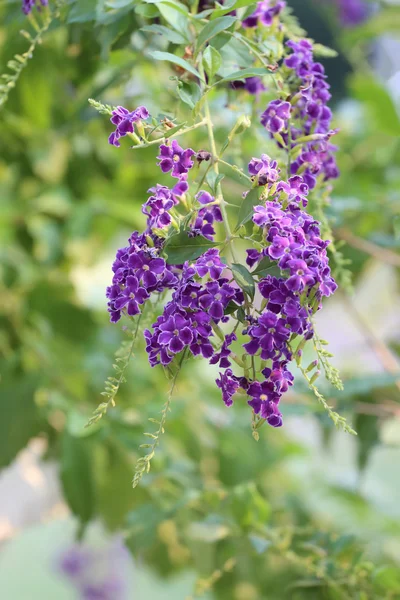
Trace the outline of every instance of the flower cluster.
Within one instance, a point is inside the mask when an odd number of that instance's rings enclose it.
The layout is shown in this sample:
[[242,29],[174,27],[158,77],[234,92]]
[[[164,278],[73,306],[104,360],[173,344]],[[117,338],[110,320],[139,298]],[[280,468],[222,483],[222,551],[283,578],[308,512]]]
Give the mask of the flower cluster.
[[286,182],[278,182],[275,198],[255,207],[253,219],[254,223],[263,230],[264,250],[256,256],[253,249],[247,259],[247,263],[252,266],[264,256],[268,256],[271,260],[276,260],[280,269],[288,274],[287,287],[292,291],[301,293],[305,290],[318,285],[317,296],[330,296],[337,287],[331,275],[326,250],[329,242],[321,239],[319,224],[311,215],[301,210],[300,205],[305,206],[307,202],[306,195],[308,191],[307,186],[300,176],[293,176]]
[[317,178],[320,174],[324,181],[338,177],[339,173],[333,154],[336,148],[330,142],[330,138],[337,132],[331,129],[332,114],[327,104],[331,97],[323,65],[314,61],[312,43],[304,39],[299,41],[288,40],[287,45],[292,52],[284,61],[285,66],[295,74],[295,84],[292,89],[291,102],[280,100],[271,101],[261,116],[261,122],[266,128],[277,140],[280,145],[284,144],[289,152],[294,155],[291,165],[291,174],[301,174],[310,189],[314,188],[317,182]]
[[76,544],[67,549],[59,559],[58,570],[67,578],[77,591],[81,600],[124,600],[128,599],[129,561],[129,554],[126,548],[119,539],[115,539],[106,547],[99,549],[94,549],[90,547]]
[[[235,275],[235,265],[225,264],[218,247],[211,247],[199,252],[192,261],[182,260],[182,264],[169,263],[169,243],[177,234],[184,247],[194,237],[201,237],[215,245],[216,224],[224,220],[219,201],[203,189],[191,196],[189,176],[195,161],[195,151],[190,148],[184,149],[175,140],[161,145],[158,159],[161,170],[179,180],[172,188],[158,184],[149,190],[150,195],[141,210],[147,217],[147,228],[143,233],[133,232],[127,247],[119,249],[114,264],[112,285],[106,290],[111,321],[117,322],[123,313],[130,317],[140,313],[153,294],[162,295],[169,290],[171,295],[158,318],[144,333],[150,366],[168,365],[184,352],[203,357],[220,370],[216,381],[226,405],[230,407],[237,392],[245,396],[254,413],[274,427],[282,425],[282,416],[278,407],[282,395],[293,383],[293,376],[288,367],[293,355],[293,341],[300,336],[306,340],[313,336],[311,318],[322,298],[334,292],[336,285],[330,273],[326,249],[329,242],[321,240],[319,225],[304,209],[307,205],[308,186],[300,175],[294,175],[283,181],[278,163],[265,154],[249,162],[249,173],[265,198],[264,203],[255,206],[252,218],[254,246],[247,249],[247,279],[253,281],[258,291],[258,300],[253,300]],[[262,261],[277,265],[282,276],[267,275],[257,269]],[[239,334],[245,336],[240,347]],[[124,110],[121,114],[134,114]]]
[[[270,102],[260,120],[279,145],[289,152],[285,179],[277,161],[265,154],[251,159],[248,166],[252,187],[252,200],[257,193],[260,202],[251,204],[246,226],[238,224],[237,234],[248,242],[246,264],[226,262],[222,252],[233,242],[219,187],[209,185],[211,193],[204,188],[211,162],[197,185],[193,185],[194,166],[214,159],[207,151],[181,147],[175,139],[161,143],[157,157],[160,170],[174,179],[173,185],[155,184],[141,208],[147,219],[146,231],[133,233],[127,246],[118,250],[113,266],[112,284],[106,291],[111,321],[116,322],[124,315],[131,317],[140,314],[153,295],[165,299],[161,313],[143,333],[150,365],[176,368],[188,355],[201,356],[218,369],[216,382],[225,404],[231,407],[236,396],[246,399],[254,414],[256,427],[265,422],[274,427],[283,425],[279,405],[282,395],[294,384],[289,362],[300,359],[302,345],[313,336],[312,316],[320,308],[323,297],[332,295],[337,287],[330,270],[327,252],[329,242],[321,237],[320,225],[307,210],[309,190],[315,187],[319,174],[325,181],[338,175],[329,139],[334,133],[330,128],[331,112],[327,106],[330,95],[322,65],[313,61],[312,44],[308,40],[288,41],[289,52],[282,67],[288,75],[290,95]],[[143,106],[131,112],[120,106],[113,113],[112,121],[117,126],[110,143],[117,146],[119,137],[132,132],[134,122],[149,115]],[[256,11],[243,22],[248,29],[260,24],[271,26],[286,3],[264,1],[257,4]],[[219,244],[217,235],[219,223],[223,223],[227,235],[224,244]],[[260,82],[256,78],[248,89],[258,93]]]
[[36,6],[39,11],[41,6],[43,7],[48,5],[48,0],[22,0],[22,8],[23,12],[27,15],[31,13],[32,9]]

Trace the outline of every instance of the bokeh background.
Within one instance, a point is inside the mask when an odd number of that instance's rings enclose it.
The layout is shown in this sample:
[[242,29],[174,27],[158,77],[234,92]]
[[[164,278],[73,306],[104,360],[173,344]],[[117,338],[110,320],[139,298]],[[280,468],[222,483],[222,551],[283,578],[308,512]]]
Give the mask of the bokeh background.
[[[114,18],[93,23],[94,2],[81,0],[68,24],[54,22],[0,113],[0,587],[2,600],[183,599],[189,597],[241,600],[400,598],[400,312],[399,308],[400,226],[400,8],[397,2],[365,2],[368,11],[359,19],[345,14],[354,2],[299,0],[290,2],[302,25],[317,42],[335,48],[337,57],[322,57],[332,86],[342,176],[335,184],[327,211],[341,254],[340,292],[327,301],[318,319],[320,335],[328,340],[345,383],[344,393],[322,386],[331,403],[347,416],[358,432],[358,438],[336,431],[300,379],[283,403],[284,429],[263,429],[258,444],[251,437],[248,410],[237,405],[228,410],[222,403],[208,365],[195,361],[181,375],[165,434],[150,473],[133,492],[131,481],[143,434],[164,403],[168,384],[161,369],[150,369],[139,344],[132,359],[115,408],[93,428],[82,428],[96,407],[124,335],[119,325],[109,325],[104,291],[110,280],[113,256],[132,231],[145,225],[140,207],[157,175],[154,148],[132,153],[126,145],[118,150],[106,144],[111,124],[87,105],[87,98],[133,107],[143,103],[154,113],[167,111],[175,92],[169,69],[146,58],[146,38],[135,32],[142,13],[125,0],[108,2],[115,7]],[[7,60],[27,46],[17,31],[27,26],[17,1],[0,2],[0,67],[5,72]],[[244,100],[254,114],[264,106],[267,97],[237,99],[243,91],[230,89],[214,101],[219,141]],[[238,165],[268,149],[267,136],[249,133],[236,141],[229,152]],[[83,596],[74,583],[80,570],[86,571],[93,588]],[[239,183],[225,178],[227,194],[236,199],[241,192]],[[201,131],[188,140],[194,148],[207,144]]]

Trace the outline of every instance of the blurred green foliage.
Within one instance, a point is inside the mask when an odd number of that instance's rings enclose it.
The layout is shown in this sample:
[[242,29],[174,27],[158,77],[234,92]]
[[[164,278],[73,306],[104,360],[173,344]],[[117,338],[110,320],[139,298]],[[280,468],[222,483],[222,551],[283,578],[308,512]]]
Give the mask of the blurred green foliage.
[[[106,144],[110,124],[87,105],[87,97],[133,107],[142,102],[152,110],[164,110],[175,101],[175,84],[165,63],[154,63],[147,51],[152,33],[137,34],[143,16],[161,16],[155,3],[135,3],[130,0],[99,2],[81,0],[62,10],[68,24],[55,20],[0,113],[1,256],[0,287],[0,466],[6,467],[33,436],[41,435],[48,440],[48,456],[57,458],[66,502],[83,525],[98,517],[112,530],[123,530],[129,548],[163,576],[192,567],[204,579],[233,559],[213,584],[215,597],[228,600],[277,599],[360,599],[400,597],[398,568],[384,552],[387,535],[398,539],[400,524],[374,507],[356,486],[329,486],[320,479],[316,485],[319,499],[329,497],[338,510],[331,515],[329,501],[316,508],[308,473],[302,478],[289,467],[299,461],[310,461],[304,444],[279,430],[263,431],[258,445],[252,438],[246,407],[225,408],[201,364],[190,362],[181,375],[167,429],[150,474],[132,492],[131,479],[148,418],[159,415],[168,385],[161,370],[149,368],[140,342],[132,357],[114,409],[89,430],[83,427],[99,402],[105,378],[112,373],[113,355],[125,337],[118,326],[108,324],[103,288],[110,280],[112,256],[134,228],[142,228],[145,219],[139,210],[148,188],[155,184],[155,149],[130,153],[126,145],[118,151]],[[381,33],[375,21],[345,35],[336,32],[337,46],[349,52],[353,73],[347,79],[347,103],[338,107],[341,176],[328,209],[333,229],[387,251],[391,260],[400,247],[400,119],[389,94],[362,60],[366,40]],[[360,473],[367,467],[372,448],[381,443],[381,428],[388,413],[380,410],[383,398],[392,405],[399,402],[396,373],[364,377],[346,372],[345,393],[329,390],[329,398],[350,415],[359,435],[356,441]],[[0,5],[0,63],[3,67],[16,52],[23,52],[27,42],[17,32],[25,24],[18,1]],[[286,414],[305,416],[312,412],[327,449],[332,440],[331,425],[300,384]],[[250,131],[230,144],[231,160],[242,167],[251,156],[268,147],[268,140]],[[370,256],[357,244],[343,248],[356,284]],[[223,98],[213,98],[223,112],[227,104],[236,115],[235,94],[242,93],[227,88]],[[240,178],[223,180],[228,194],[236,202],[242,190]],[[206,143],[203,132],[192,132],[190,142],[199,148]],[[216,123],[218,140],[225,141],[227,122]],[[167,1],[160,13],[168,22],[174,14]],[[177,110],[183,119],[188,107],[182,102]],[[259,108],[256,100],[248,109],[255,114]],[[381,12],[379,23],[393,22]],[[359,405],[374,407],[367,413],[360,412]],[[399,18],[400,8],[387,8]]]

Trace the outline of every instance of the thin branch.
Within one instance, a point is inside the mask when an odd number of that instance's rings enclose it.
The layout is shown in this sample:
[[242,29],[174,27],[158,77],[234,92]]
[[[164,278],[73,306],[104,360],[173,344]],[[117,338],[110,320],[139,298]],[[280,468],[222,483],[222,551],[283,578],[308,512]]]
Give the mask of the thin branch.
[[340,228],[336,230],[337,235],[351,246],[381,261],[396,267],[400,267],[400,255],[386,248],[381,247],[370,241],[361,238],[355,235],[346,228]]

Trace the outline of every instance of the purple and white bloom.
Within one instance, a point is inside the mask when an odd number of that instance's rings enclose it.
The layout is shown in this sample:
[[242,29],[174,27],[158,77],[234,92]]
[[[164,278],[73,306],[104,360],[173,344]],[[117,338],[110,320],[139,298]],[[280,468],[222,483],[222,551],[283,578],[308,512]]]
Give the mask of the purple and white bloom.
[[150,188],[148,191],[153,193],[143,205],[142,210],[143,213],[148,216],[147,224],[149,229],[154,227],[159,228],[163,228],[167,227],[171,224],[172,220],[171,216],[169,212],[178,202],[173,193],[168,187],[157,184],[156,187]]
[[260,185],[273,184],[278,180],[280,171],[277,161],[273,160],[266,154],[262,154],[260,159],[253,157],[249,163],[248,168],[250,175],[258,178],[258,184]]
[[288,121],[291,115],[291,106],[289,102],[280,100],[275,100],[270,102],[267,108],[261,116],[261,124],[269,131],[273,134],[286,130],[288,126]]
[[239,378],[235,377],[231,369],[228,369],[220,373],[220,377],[216,381],[217,386],[221,389],[222,393],[222,397],[225,405],[229,407],[233,404],[233,399],[232,399],[234,395],[240,387]]
[[133,111],[129,112],[126,108],[119,106],[113,110],[110,121],[116,126],[116,130],[109,136],[109,143],[116,147],[120,147],[119,139],[125,136],[129,133],[134,133],[134,123],[140,120],[146,120],[149,116],[149,112],[144,106],[140,106]]
[[211,248],[205,252],[202,256],[197,259],[194,265],[194,267],[198,275],[202,278],[209,275],[212,280],[217,280],[221,277],[222,273],[226,266],[222,261],[220,255],[219,250],[215,248]]
[[181,179],[183,175],[187,174],[189,170],[193,167],[194,162],[191,157],[196,154],[191,148],[185,149],[181,148],[176,140],[172,140],[172,144],[168,143],[160,145],[160,155],[157,157],[160,162],[158,164],[164,174],[172,170],[171,176]]
[[159,336],[158,341],[162,346],[166,346],[169,352],[176,354],[182,351],[184,347],[190,344],[193,340],[193,335],[191,330],[187,325],[187,320],[178,314],[174,317],[171,316],[168,320],[160,325],[160,330],[161,332]]
[[140,312],[139,305],[143,304],[149,297],[149,294],[145,288],[140,286],[137,278],[133,276],[128,276],[126,280],[126,285],[117,298],[112,301],[114,310],[119,311],[125,307],[126,307],[126,311],[129,316],[134,316]]

